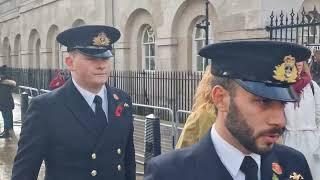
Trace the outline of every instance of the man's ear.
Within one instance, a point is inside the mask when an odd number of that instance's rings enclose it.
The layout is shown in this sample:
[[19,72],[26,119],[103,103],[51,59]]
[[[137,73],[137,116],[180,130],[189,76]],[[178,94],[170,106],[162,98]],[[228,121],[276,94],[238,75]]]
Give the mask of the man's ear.
[[211,91],[211,95],[212,101],[215,105],[218,110],[218,111],[223,112],[227,112],[229,111],[230,97],[229,92],[223,87],[219,85],[218,85],[214,87],[213,87]]
[[65,58],[65,63],[67,67],[67,68],[69,71],[73,71],[74,67],[74,55],[70,54]]

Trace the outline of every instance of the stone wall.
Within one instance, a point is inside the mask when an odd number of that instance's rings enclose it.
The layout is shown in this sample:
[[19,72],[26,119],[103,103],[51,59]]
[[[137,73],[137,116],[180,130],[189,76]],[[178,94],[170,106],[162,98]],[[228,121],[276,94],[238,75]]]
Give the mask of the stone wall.
[[[115,46],[115,57],[114,61],[116,69],[143,70],[145,65],[142,38],[145,27],[151,26],[155,34],[155,66],[157,70],[187,70],[195,69],[196,50],[193,37],[195,24],[204,19],[205,5],[205,0],[77,0],[0,0],[0,65],[6,64],[12,67],[35,68],[63,68],[63,59],[66,54],[65,48],[60,46],[55,40],[56,34],[68,28],[85,24],[103,24],[112,25],[120,29],[122,35],[119,41]],[[209,20],[211,24],[210,42],[228,41],[238,39],[268,39],[268,34],[264,28],[268,24],[269,17],[272,10],[278,13],[282,10],[289,13],[293,9],[301,12],[302,5],[312,9],[314,4],[320,7],[320,2],[316,0],[274,0],[209,0]]]

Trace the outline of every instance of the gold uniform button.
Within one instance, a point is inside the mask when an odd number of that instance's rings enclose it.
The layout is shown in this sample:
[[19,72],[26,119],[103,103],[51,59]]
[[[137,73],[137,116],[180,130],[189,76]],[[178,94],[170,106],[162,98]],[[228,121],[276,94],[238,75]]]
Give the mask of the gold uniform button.
[[121,165],[118,165],[117,169],[118,167],[118,171],[121,171]]
[[92,170],[91,174],[93,177],[97,175],[97,171],[96,170]]
[[91,157],[94,161],[96,158],[96,154],[94,152],[91,156]]
[[121,155],[121,149],[119,147],[117,150],[117,154],[120,155]]

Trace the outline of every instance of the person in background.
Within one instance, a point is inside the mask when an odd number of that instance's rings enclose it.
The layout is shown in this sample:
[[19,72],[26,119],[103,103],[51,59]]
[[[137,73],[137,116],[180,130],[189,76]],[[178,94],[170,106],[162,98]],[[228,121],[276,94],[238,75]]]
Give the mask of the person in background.
[[63,85],[65,82],[66,81],[64,73],[62,70],[57,70],[56,73],[55,77],[52,79],[49,85],[49,90],[53,90],[58,88],[62,86],[63,86]]
[[286,123],[284,111],[285,102],[297,102],[297,96],[289,86],[296,81],[297,72],[295,63],[310,57],[311,53],[309,49],[303,46],[287,42],[265,41],[231,41],[208,45],[200,50],[199,55],[212,61],[211,71],[214,76],[211,88],[211,98],[216,108],[216,120],[212,127],[204,137],[197,143],[189,147],[176,150],[153,158],[147,163],[144,180],[222,180],[281,180],[285,179],[302,180],[312,180],[308,164],[303,154],[295,149],[276,143],[283,132]]
[[215,121],[216,116],[215,112],[215,108],[213,103],[210,97],[211,95],[211,85],[213,80],[213,76],[211,73],[211,67],[212,66],[208,65],[204,74],[201,80],[198,85],[198,87],[195,94],[194,101],[191,114],[189,115],[183,128],[182,132],[176,145],[176,149],[187,147],[199,141],[208,131],[212,126]]
[[57,35],[57,41],[67,47],[68,54],[65,61],[67,68],[71,73],[71,77],[63,86],[48,93],[32,98],[23,123],[19,140],[17,154],[14,161],[12,173],[12,180],[36,180],[43,160],[45,164],[45,180],[136,180],[136,174],[135,151],[133,141],[133,111],[131,98],[126,92],[106,84],[112,68],[112,46],[120,37],[120,32],[116,28],[102,25],[86,25],[65,30]]
[[311,170],[312,175],[314,180],[320,180],[320,113],[320,89],[317,83],[315,83],[312,79],[308,65],[306,61],[296,63],[298,75],[296,82],[293,86],[293,88],[298,95],[300,100],[296,102],[288,103],[285,106],[285,113],[287,122],[286,126],[286,130],[283,136],[283,143],[288,146],[292,147],[302,152],[305,156],[307,160]]
[[12,93],[13,88],[16,86],[16,82],[12,80],[8,79],[7,74],[6,65],[1,66],[0,75],[0,111],[1,111],[4,122],[4,129],[2,133],[0,133],[0,138],[8,138],[14,135],[13,127],[13,116],[14,102],[13,98]]

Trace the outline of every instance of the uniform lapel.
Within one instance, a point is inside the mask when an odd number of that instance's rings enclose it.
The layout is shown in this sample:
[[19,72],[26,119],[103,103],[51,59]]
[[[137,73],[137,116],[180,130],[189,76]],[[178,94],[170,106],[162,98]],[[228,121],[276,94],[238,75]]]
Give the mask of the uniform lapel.
[[212,141],[210,132],[212,131],[210,129],[206,136],[204,136],[196,146],[194,146],[196,156],[196,165],[197,171],[194,172],[200,172],[202,173],[197,173],[198,175],[197,179],[199,180],[208,179],[210,176],[212,180],[233,180],[232,176],[230,174],[225,167],[218,156]]
[[107,92],[108,108],[107,106],[108,110],[108,124],[112,125],[114,123],[115,117],[115,110],[117,105],[117,101],[113,96],[114,92],[113,91],[110,87],[111,86],[106,85]]
[[[114,141],[119,143],[117,134],[121,134],[121,132],[119,132],[123,129],[119,126],[121,126],[121,124],[117,117],[115,117],[115,112],[118,100],[114,98],[114,95],[115,93],[110,86],[106,85],[107,90],[108,110],[108,124],[106,128],[104,130],[102,134],[99,138],[96,148],[98,151],[104,144],[104,143],[108,142],[111,144],[117,144],[112,142]],[[107,141],[105,140],[108,139]]]
[[75,119],[89,132],[94,135],[97,136],[95,129],[90,126],[90,122],[94,117],[94,113],[91,108],[86,101],[79,91],[76,88],[73,83],[71,79],[69,80],[68,80],[63,88],[65,88],[65,98],[64,96],[65,103],[68,109],[73,113],[76,118]]

